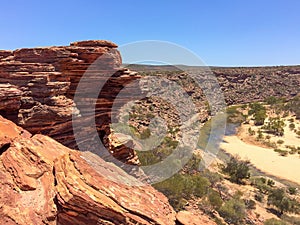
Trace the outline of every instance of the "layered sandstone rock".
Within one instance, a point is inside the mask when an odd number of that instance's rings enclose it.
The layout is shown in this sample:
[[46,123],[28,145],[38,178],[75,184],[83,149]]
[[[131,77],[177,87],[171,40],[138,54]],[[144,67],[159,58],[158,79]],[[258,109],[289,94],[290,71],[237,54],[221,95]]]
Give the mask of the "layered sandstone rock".
[[[132,81],[138,78],[137,74],[126,69],[121,69],[121,57],[114,43],[107,41],[97,40],[99,41],[87,41],[75,42],[68,46],[37,48],[30,48],[20,49],[13,51],[0,51],[0,114],[16,123],[34,134],[44,134],[53,138],[66,146],[75,149],[79,149],[74,137],[72,125],[72,117],[83,118],[77,121],[78,126],[84,126],[84,122],[95,120],[97,132],[101,139],[109,135],[110,131],[109,127],[111,119],[111,108],[118,93],[127,85]],[[84,127],[84,129],[80,130],[78,136],[82,137],[81,143],[83,143],[87,150],[92,151],[94,146],[90,144],[90,139],[94,137],[89,134],[88,127]],[[128,88],[128,92],[118,98],[118,103],[121,105],[130,99],[136,91],[136,87]],[[130,160],[131,163],[138,163],[129,151],[125,159],[119,156],[117,158],[124,161]],[[89,77],[86,81],[81,81],[81,79],[86,72]],[[96,88],[99,83],[106,84],[99,90]],[[74,98],[75,94],[79,95],[79,101],[74,102]],[[85,105],[91,102],[96,102],[93,107]],[[81,89],[77,90],[80,80],[81,82]]]
[[[14,225],[43,224],[59,224],[63,225],[98,224],[175,224],[175,213],[165,197],[150,186],[135,186],[137,181],[119,168],[98,158],[94,162],[94,167],[83,158],[93,158],[82,153],[71,150],[46,136],[38,134],[33,136],[28,132],[17,126],[10,121],[0,117],[0,184],[1,188],[0,199],[0,224]],[[119,182],[118,178],[127,182]]]

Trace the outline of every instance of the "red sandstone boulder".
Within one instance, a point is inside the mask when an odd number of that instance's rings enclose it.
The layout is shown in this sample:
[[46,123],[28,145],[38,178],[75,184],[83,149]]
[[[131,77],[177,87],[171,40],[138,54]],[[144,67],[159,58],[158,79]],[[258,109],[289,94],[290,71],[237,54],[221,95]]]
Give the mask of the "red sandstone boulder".
[[[50,138],[39,134],[33,136],[28,132],[9,121],[0,117],[0,184],[1,188],[0,197],[0,224],[26,225],[31,224],[58,224],[62,225],[99,224],[175,224],[175,214],[166,197],[148,185],[140,186],[135,186],[136,180],[111,163],[106,162],[90,154],[84,154],[67,148]],[[94,167],[85,160],[93,160]],[[119,177],[127,182],[118,182]]]

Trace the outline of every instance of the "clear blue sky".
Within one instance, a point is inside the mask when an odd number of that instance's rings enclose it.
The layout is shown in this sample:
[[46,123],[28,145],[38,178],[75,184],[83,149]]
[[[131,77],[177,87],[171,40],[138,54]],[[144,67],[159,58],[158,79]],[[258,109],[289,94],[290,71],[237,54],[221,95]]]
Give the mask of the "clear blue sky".
[[38,0],[11,0],[0,2],[0,49],[13,49],[27,47],[58,45],[67,45],[72,41],[91,39],[104,39],[111,40],[119,45],[135,41],[148,40],[160,40],[173,42],[191,50],[201,57],[209,65],[285,65],[300,64],[300,0],[253,0],[249,1],[237,0],[185,0],[123,0],[116,1],[90,0],[81,1],[59,0],[44,1]]

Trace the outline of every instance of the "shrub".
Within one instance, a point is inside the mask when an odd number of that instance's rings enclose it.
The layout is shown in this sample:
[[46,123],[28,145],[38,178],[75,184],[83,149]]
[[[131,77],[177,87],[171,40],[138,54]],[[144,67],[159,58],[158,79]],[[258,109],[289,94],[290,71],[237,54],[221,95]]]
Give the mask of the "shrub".
[[239,198],[233,198],[225,202],[225,204],[220,208],[219,213],[225,220],[227,223],[232,224],[238,224],[236,225],[242,224],[242,222],[246,215],[246,207],[244,201]]
[[273,180],[269,179],[268,178],[267,184],[268,186],[272,187],[276,184],[275,183]]
[[255,201],[254,201],[251,199],[246,199],[244,200],[246,208],[249,210],[254,210],[256,208],[256,204]]
[[259,192],[265,194],[270,192],[271,188],[267,183],[267,179],[263,177],[259,177],[261,178],[256,178],[252,179],[251,184],[256,187],[259,191]]
[[243,179],[249,179],[250,177],[250,170],[249,166],[250,162],[248,161],[239,161],[238,158],[234,157],[232,157],[225,167],[222,169],[224,173],[228,174],[230,176],[230,180],[233,182],[240,184],[241,184]]
[[168,198],[170,203],[174,208],[176,210],[181,210],[184,206],[187,200],[191,199],[193,196],[198,197],[202,197],[206,194],[209,187],[210,183],[207,179],[199,175],[180,174],[176,174],[168,179],[153,185],[155,188],[165,194]]
[[262,129],[266,130],[266,132],[279,136],[283,136],[284,132],[284,127],[285,125],[283,121],[279,118],[270,118],[270,121],[266,123],[267,124],[263,126]]
[[262,140],[264,137],[262,132],[259,128],[257,138],[258,140]]
[[265,100],[266,103],[272,106],[280,103],[282,103],[285,101],[281,98],[278,98],[274,96],[269,96],[271,97],[267,97]]
[[279,149],[274,149],[274,151],[279,153],[281,157],[282,156],[287,156],[288,155],[288,151]]
[[283,144],[285,142],[282,140],[278,140],[277,143],[279,144]]
[[264,200],[264,195],[261,193],[256,193],[254,196],[255,200],[259,202],[263,202]]
[[255,130],[252,130],[250,126],[248,129],[248,132],[250,136],[254,136],[255,134]]
[[278,188],[271,191],[268,196],[268,205],[273,205],[278,211],[281,216],[284,212],[286,212],[297,213],[299,210],[299,204],[296,200],[292,199],[291,199],[286,195],[285,190],[281,188]]
[[220,197],[219,193],[213,190],[209,193],[208,198],[208,199],[212,207],[217,210],[220,209],[221,205],[222,207],[223,201],[221,197]]
[[297,188],[293,187],[289,187],[288,190],[289,194],[293,195],[297,194]]
[[290,123],[289,126],[290,130],[294,130],[295,128],[295,124],[294,123]]
[[299,119],[300,117],[300,96],[297,96],[292,99],[285,105],[285,109],[289,111],[294,112],[296,114],[296,118]]
[[263,125],[265,120],[267,116],[266,113],[266,109],[262,104],[258,103],[251,103],[250,106],[249,115],[253,115],[255,125],[260,126],[258,125]]
[[227,122],[232,123],[236,123],[240,124],[244,122],[246,120],[246,116],[244,116],[242,112],[239,110],[239,106],[231,106],[226,109],[227,118]]
[[198,171],[200,166],[201,158],[201,156],[199,155],[193,154],[191,158],[189,160],[184,167],[185,171],[187,171],[189,173],[194,173]]
[[264,225],[289,225],[281,220],[278,220],[274,218],[273,218],[266,220],[264,223]]

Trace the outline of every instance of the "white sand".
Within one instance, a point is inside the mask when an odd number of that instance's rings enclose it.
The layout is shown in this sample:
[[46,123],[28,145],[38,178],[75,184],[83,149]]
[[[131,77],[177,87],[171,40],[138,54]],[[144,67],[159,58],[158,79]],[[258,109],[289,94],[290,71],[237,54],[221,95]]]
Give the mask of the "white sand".
[[289,180],[294,182],[300,184],[300,159],[298,154],[292,155],[285,157],[279,156],[279,154],[270,149],[257,146],[246,143],[241,140],[236,136],[226,136],[223,143],[221,144],[221,148],[225,151],[232,155],[238,155],[242,159],[247,159],[258,169],[269,174]]

